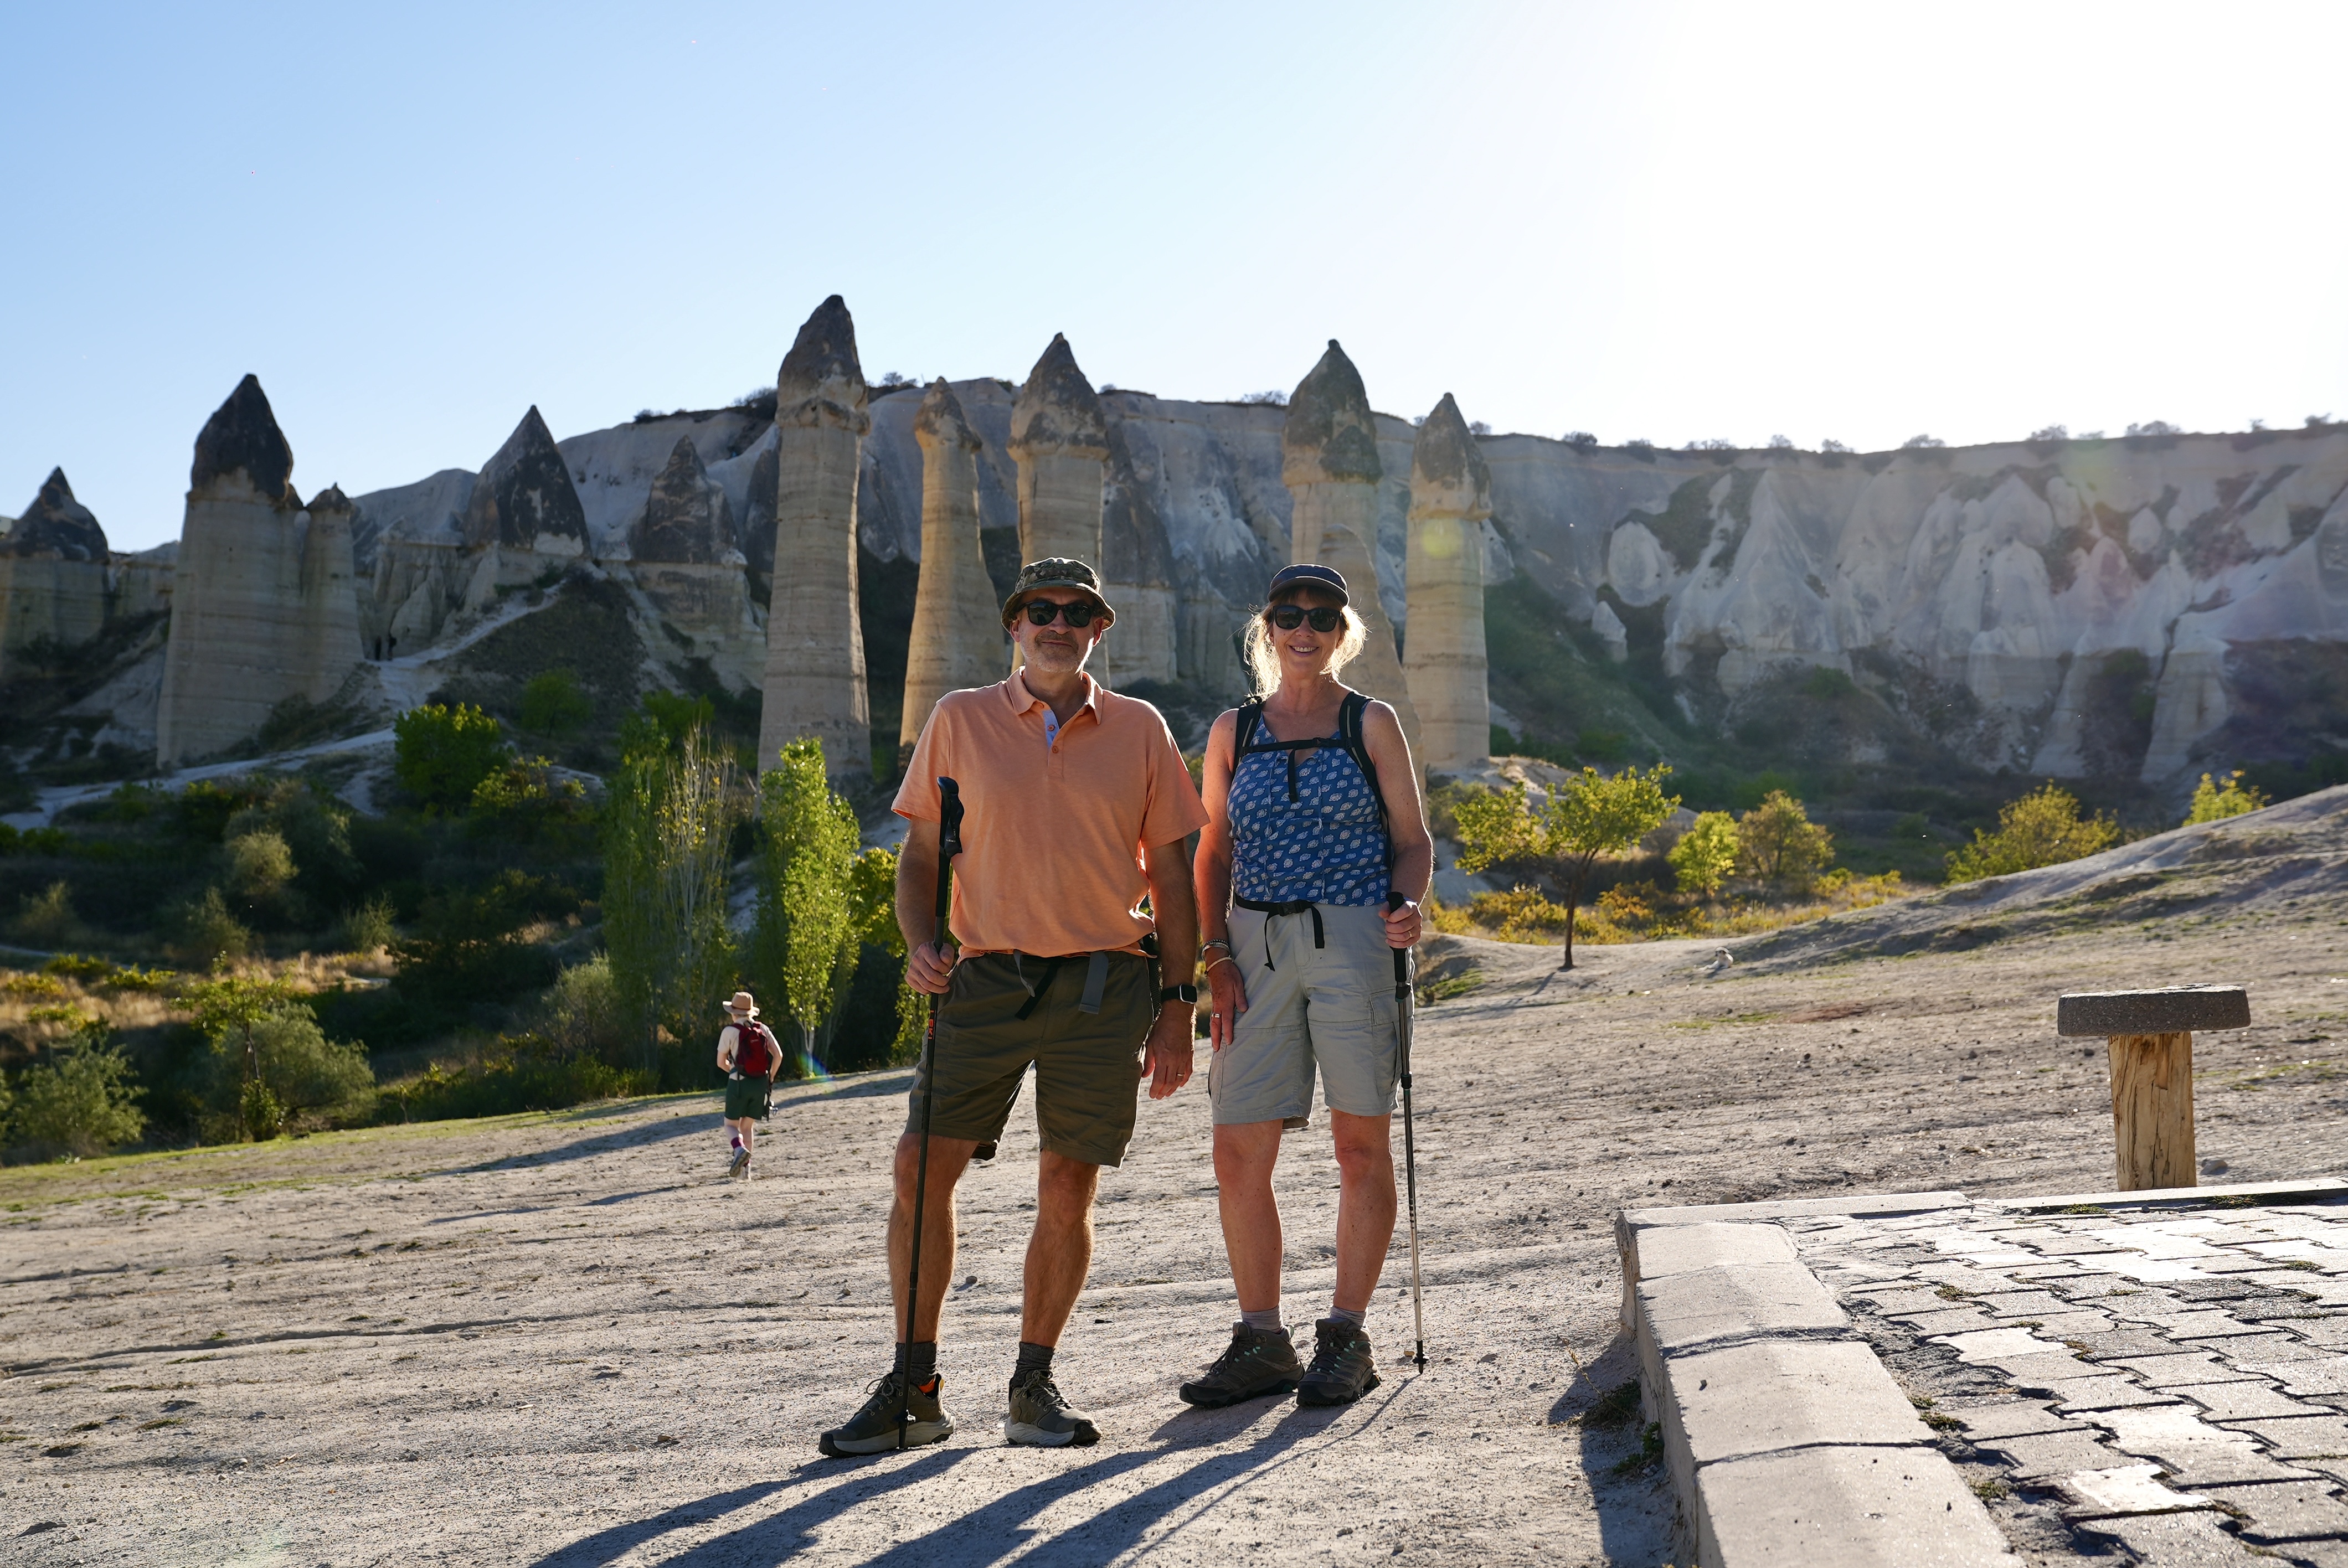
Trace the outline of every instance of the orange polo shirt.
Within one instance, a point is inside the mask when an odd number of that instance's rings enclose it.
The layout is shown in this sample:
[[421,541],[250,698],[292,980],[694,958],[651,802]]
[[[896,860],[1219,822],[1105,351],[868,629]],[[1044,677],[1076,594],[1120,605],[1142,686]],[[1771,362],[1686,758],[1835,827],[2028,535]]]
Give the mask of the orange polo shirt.
[[954,864],[949,927],[966,954],[1016,951],[1046,957],[1101,950],[1136,952],[1153,922],[1140,907],[1147,892],[1146,849],[1182,839],[1209,820],[1163,716],[1148,702],[1108,692],[1086,675],[1086,702],[1053,733],[1051,709],[1014,673],[999,685],[953,692],[939,700],[921,734],[892,809],[911,820],[940,821],[939,775],[957,779],[963,805],[963,852]]

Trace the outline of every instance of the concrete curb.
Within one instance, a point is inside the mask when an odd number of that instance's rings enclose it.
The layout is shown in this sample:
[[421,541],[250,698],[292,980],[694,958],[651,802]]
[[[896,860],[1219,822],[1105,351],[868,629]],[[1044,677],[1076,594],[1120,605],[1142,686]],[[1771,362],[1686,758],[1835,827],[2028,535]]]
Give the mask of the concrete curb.
[[1639,1352],[1643,1414],[1658,1426],[1680,1511],[1682,1535],[1704,1568],[1778,1563],[1844,1568],[1933,1562],[1936,1568],[2019,1568],[2001,1532],[1932,1441],[1931,1434],[1829,1294],[1804,1266],[1779,1219],[1808,1215],[1895,1215],[1964,1206],[1962,1194],[1944,1193],[1622,1211],[1615,1225],[1625,1280],[1624,1320]]
[[2328,1199],[2348,1194],[2348,1181],[2332,1176],[2300,1180],[2054,1195],[2024,1199],[1988,1199],[1984,1204],[2018,1213],[2050,1213],[2074,1208],[2134,1209],[2168,1207],[2188,1208],[2245,1199],[2267,1203],[2300,1198]]

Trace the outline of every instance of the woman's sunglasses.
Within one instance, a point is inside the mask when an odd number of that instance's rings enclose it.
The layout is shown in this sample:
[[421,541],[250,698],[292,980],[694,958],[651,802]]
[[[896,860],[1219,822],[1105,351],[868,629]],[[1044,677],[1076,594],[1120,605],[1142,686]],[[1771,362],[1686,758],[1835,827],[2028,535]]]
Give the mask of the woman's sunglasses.
[[1041,628],[1049,625],[1056,619],[1065,618],[1066,624],[1073,629],[1086,629],[1099,612],[1097,607],[1089,602],[1082,600],[1063,604],[1037,600],[1029,601],[1023,607],[1029,624]]
[[1341,610],[1323,607],[1306,608],[1291,604],[1275,607],[1266,612],[1266,617],[1274,627],[1282,631],[1292,631],[1308,622],[1314,632],[1325,634],[1336,631],[1342,624]]

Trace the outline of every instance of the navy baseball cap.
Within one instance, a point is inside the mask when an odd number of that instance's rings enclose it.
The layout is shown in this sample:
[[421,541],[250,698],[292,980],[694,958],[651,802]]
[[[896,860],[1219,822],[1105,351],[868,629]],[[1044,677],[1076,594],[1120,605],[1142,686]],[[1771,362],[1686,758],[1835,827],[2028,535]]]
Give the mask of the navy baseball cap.
[[1313,563],[1299,563],[1282,569],[1272,579],[1266,597],[1267,603],[1275,602],[1286,593],[1307,587],[1334,595],[1341,606],[1350,604],[1350,595],[1345,580],[1340,573],[1327,566]]

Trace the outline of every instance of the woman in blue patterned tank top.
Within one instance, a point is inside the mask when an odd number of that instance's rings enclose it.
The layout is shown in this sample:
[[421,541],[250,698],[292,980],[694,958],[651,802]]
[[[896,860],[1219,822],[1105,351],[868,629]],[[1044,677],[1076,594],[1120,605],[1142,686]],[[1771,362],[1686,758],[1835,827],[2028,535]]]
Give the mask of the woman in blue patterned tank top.
[[[1348,690],[1337,677],[1369,635],[1340,573],[1321,565],[1293,565],[1276,575],[1246,642],[1259,698],[1215,721],[1207,746],[1203,795],[1210,815],[1195,860],[1205,980],[1211,991],[1210,1083],[1220,1216],[1241,1317],[1222,1357],[1181,1393],[1193,1405],[1218,1406],[1293,1388],[1303,1404],[1347,1403],[1378,1383],[1364,1322],[1391,1240],[1397,1204],[1389,1137],[1399,1063],[1394,952],[1416,943],[1433,858],[1415,760],[1394,709]],[[1329,1315],[1318,1321],[1311,1366],[1302,1363],[1281,1317],[1282,1223],[1271,1183],[1283,1131],[1306,1127],[1318,1075],[1341,1174],[1335,1288]]]

